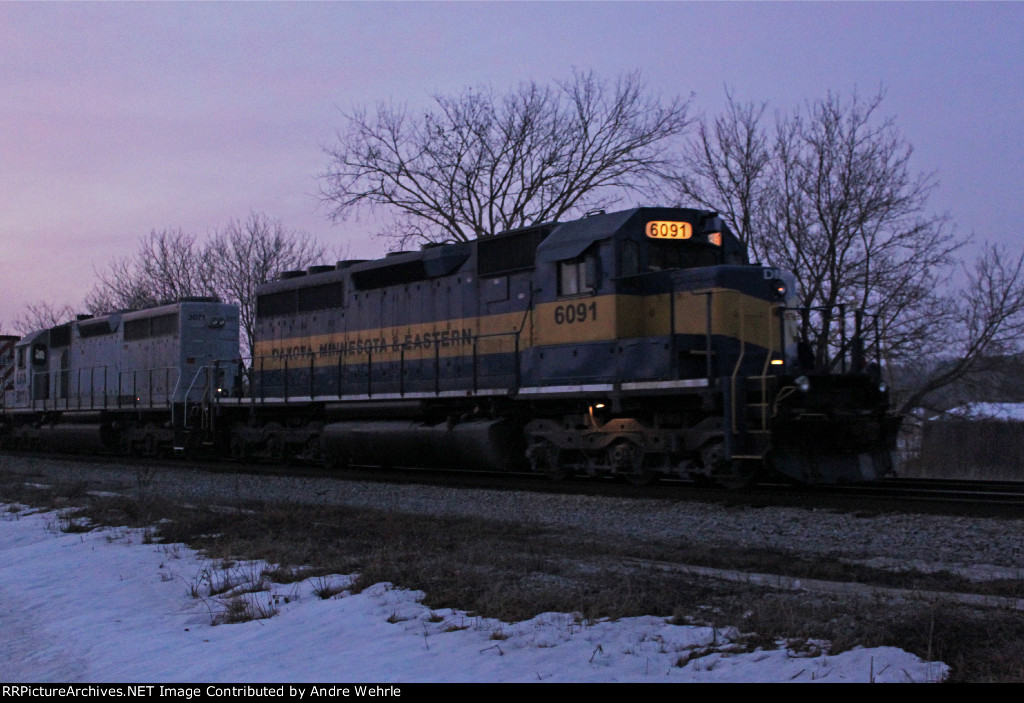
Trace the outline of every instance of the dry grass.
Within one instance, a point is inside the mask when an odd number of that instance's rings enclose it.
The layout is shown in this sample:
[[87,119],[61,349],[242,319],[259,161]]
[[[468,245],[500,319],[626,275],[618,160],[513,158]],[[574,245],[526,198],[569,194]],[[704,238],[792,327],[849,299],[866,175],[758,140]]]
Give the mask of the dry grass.
[[[66,506],[73,501],[83,507],[74,515],[85,524],[154,525],[153,539],[168,543],[182,542],[203,552],[215,571],[196,584],[196,599],[209,609],[214,623],[272,615],[274,608],[259,584],[315,578],[324,599],[346,590],[357,592],[380,581],[426,592],[424,603],[435,610],[451,608],[512,622],[550,611],[577,613],[583,620],[652,614],[673,617],[675,623],[740,628],[747,648],[778,646],[779,641],[831,640],[833,653],[857,646],[893,645],[952,665],[954,681],[1024,681],[1024,614],[933,605],[922,601],[902,602],[779,591],[642,566],[640,559],[925,590],[947,590],[1024,596],[1020,581],[978,586],[952,576],[909,572],[900,574],[787,553],[660,544],[597,541],[527,525],[477,519],[412,516],[366,509],[284,505],[240,505],[233,511],[185,508],[149,498],[144,511],[131,499],[94,497],[72,487],[29,488],[0,474],[0,497],[33,505]],[[277,565],[259,573],[237,574],[242,559]],[[331,574],[359,574],[353,583],[325,578]]]

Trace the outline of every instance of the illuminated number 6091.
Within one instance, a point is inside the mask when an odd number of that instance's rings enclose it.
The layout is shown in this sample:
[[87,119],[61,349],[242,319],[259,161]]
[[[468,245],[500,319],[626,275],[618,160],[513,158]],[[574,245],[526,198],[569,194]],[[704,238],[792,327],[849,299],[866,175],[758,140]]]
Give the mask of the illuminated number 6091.
[[652,221],[647,223],[646,230],[646,234],[648,238],[669,239],[688,239],[692,237],[692,227],[690,223],[681,221]]

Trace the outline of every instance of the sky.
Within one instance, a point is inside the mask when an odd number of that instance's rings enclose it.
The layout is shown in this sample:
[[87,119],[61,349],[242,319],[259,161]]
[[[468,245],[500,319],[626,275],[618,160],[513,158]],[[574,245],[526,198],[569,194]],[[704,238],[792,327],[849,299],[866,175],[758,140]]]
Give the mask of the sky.
[[378,228],[369,215],[332,224],[317,197],[320,176],[328,165],[322,148],[334,140],[344,111],[385,100],[422,109],[434,93],[458,93],[468,86],[488,85],[503,91],[530,79],[546,84],[591,69],[606,80],[637,69],[651,92],[667,97],[692,95],[694,112],[718,113],[728,86],[741,101],[768,101],[773,110],[787,111],[832,92],[870,97],[884,86],[883,114],[892,117],[915,152],[911,168],[934,175],[939,184],[928,205],[936,212],[948,212],[960,234],[1021,247],[1015,228],[1021,214],[1024,152],[1018,126],[1024,107],[1024,3],[858,3],[549,2],[25,3],[0,0],[0,330],[6,331],[28,303],[45,302],[78,306],[114,257],[129,255],[150,231],[173,228],[201,237],[255,210],[316,236],[334,250],[361,257],[382,255],[388,246],[370,235]]
[[[353,577],[339,575],[284,585],[271,583],[251,597],[259,608],[278,611],[271,618],[233,624],[211,624],[232,591],[211,598],[208,586],[231,578],[239,590],[260,577],[263,565],[240,562],[228,566],[207,560],[181,545],[146,544],[141,530],[111,528],[83,533],[62,533],[60,515],[0,505],[0,679],[6,683],[141,683],[436,682],[936,682],[949,675],[945,663],[927,661],[894,647],[860,648],[832,655],[824,642],[745,653],[729,652],[738,630],[669,624],[664,618],[647,616],[586,623],[571,614],[545,613],[522,623],[506,623],[447,609],[431,609],[422,603],[423,594],[378,583],[356,595],[344,590]],[[321,600],[313,591],[326,584],[343,589],[331,599]]]

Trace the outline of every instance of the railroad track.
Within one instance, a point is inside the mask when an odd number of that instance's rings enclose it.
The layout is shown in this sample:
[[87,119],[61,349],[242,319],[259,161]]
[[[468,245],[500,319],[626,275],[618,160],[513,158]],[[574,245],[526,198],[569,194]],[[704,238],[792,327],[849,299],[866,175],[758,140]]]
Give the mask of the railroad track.
[[315,466],[162,459],[141,459],[99,455],[37,454],[5,452],[12,456],[31,456],[37,459],[51,458],[83,464],[116,462],[123,465],[132,464],[146,470],[183,469],[211,472],[404,484],[417,484],[458,489],[477,489],[672,501],[698,501],[733,506],[766,507],[795,507],[870,512],[899,512],[1017,518],[1024,518],[1024,482],[894,478],[870,483],[829,486],[802,486],[781,482],[766,482],[738,491],[677,480],[662,481],[655,485],[637,486],[611,479],[572,479],[554,482],[535,474],[518,474],[412,468],[387,468],[356,466],[338,471]]
[[[895,478],[870,483],[812,487],[772,486],[770,496],[773,505],[788,505],[876,513],[912,513],[980,517],[1024,519],[1024,482],[960,481],[941,479],[903,479]],[[769,486],[758,486],[754,491],[767,490]]]
[[1019,506],[1024,509],[1024,482],[1018,482],[938,479],[902,479],[896,478],[861,485],[844,487],[848,491],[866,495],[888,496],[921,502],[935,501],[940,502],[952,501],[969,504]]
[[942,479],[908,478],[891,478],[878,483],[882,485],[908,490],[943,491],[992,494],[994,495],[1019,493],[1024,492],[1024,480],[1016,481]]

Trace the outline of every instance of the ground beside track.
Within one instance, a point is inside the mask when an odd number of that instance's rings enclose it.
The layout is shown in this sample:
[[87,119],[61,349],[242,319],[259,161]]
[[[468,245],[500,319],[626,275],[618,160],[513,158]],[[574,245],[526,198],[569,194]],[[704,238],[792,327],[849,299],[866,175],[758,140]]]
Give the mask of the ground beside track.
[[[0,499],[90,506],[83,520],[163,521],[162,537],[190,543],[220,557],[266,558],[285,569],[360,572],[370,581],[385,580],[426,591],[429,605],[457,607],[507,619],[520,619],[548,610],[580,611],[590,616],[673,615],[682,620],[736,626],[752,634],[752,645],[770,646],[778,637],[830,639],[837,648],[887,643],[947,662],[962,680],[1024,680],[1024,613],[1012,605],[1024,596],[1024,521],[744,505],[504,491],[196,471],[185,465],[174,468],[116,462],[76,463],[42,457],[0,457]],[[942,594],[978,595],[989,600],[985,606]],[[832,591],[816,582],[846,585]],[[775,575],[766,580],[741,574]]]

